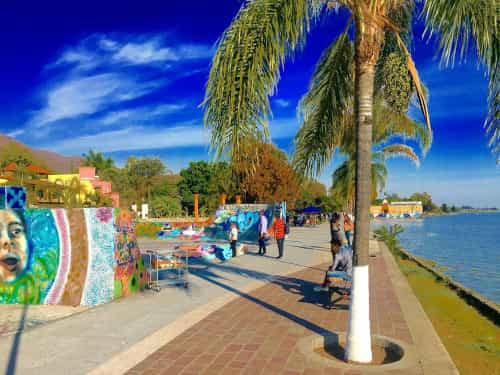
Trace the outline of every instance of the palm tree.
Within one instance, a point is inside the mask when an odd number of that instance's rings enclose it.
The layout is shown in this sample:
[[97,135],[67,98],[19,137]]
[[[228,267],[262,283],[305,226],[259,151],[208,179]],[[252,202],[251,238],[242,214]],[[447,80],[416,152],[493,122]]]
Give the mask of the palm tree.
[[[356,129],[356,224],[353,284],[347,340],[346,360],[369,363],[372,357],[369,318],[368,275],[369,212],[371,185],[373,103],[376,71],[386,34],[391,35],[395,45],[404,57],[427,127],[431,129],[424,93],[421,87],[416,69],[404,40],[401,18],[413,14],[413,0],[347,0],[337,1],[317,0],[247,0],[219,40],[206,88],[204,124],[211,130],[211,145],[216,157],[226,153],[234,161],[241,157],[241,144],[250,137],[268,136],[267,117],[271,114],[269,96],[274,93],[284,61],[303,45],[312,21],[323,15],[329,16],[333,12],[325,12],[326,6],[344,6],[351,11],[354,30],[354,81],[344,78],[350,68],[342,64],[336,65],[330,76],[337,85],[317,88],[330,93],[323,105],[332,107],[331,113],[341,120],[350,104],[346,94],[350,91],[348,85],[354,82],[353,106]],[[499,9],[496,0],[427,0],[423,6],[429,32],[436,31],[440,40],[444,61],[453,60],[460,44],[467,45],[470,39],[474,40],[479,60],[488,66],[490,82],[490,114],[488,126],[493,142],[498,141],[500,129],[498,121],[498,59],[500,48],[498,38]],[[325,118],[321,123],[325,134],[331,134],[327,127],[340,126],[343,122]],[[348,50],[348,25],[339,38],[338,49]],[[342,54],[336,53],[338,61],[342,61]],[[461,50],[463,58],[466,47]]]
[[98,175],[107,170],[114,167],[114,160],[110,157],[105,158],[101,152],[97,152],[91,149],[88,154],[83,154],[84,160],[82,164],[85,166],[91,166],[96,168],[96,172]]

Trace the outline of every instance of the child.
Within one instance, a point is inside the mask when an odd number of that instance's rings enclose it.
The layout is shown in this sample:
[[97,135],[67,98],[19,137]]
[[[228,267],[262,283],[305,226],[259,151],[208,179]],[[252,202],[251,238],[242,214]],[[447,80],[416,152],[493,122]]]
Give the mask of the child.
[[238,238],[238,229],[235,222],[231,222],[230,229],[231,227],[230,234],[230,244],[232,252],[232,257],[235,257],[236,255],[236,245]]

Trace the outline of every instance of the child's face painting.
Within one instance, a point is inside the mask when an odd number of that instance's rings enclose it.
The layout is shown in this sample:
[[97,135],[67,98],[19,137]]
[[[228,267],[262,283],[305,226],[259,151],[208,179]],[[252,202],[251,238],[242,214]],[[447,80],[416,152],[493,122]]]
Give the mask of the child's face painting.
[[27,264],[28,254],[28,249],[25,228],[23,222],[17,213],[13,210],[0,210],[0,282],[11,281],[15,279],[25,268]]

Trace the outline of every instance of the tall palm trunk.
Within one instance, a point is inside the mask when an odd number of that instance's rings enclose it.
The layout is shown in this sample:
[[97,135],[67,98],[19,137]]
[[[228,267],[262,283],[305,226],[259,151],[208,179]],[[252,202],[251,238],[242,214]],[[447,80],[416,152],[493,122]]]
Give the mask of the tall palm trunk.
[[356,149],[355,220],[354,252],[353,263],[353,279],[346,352],[346,360],[356,362],[367,363],[372,361],[369,307],[369,275],[368,271],[370,222],[369,213],[371,190],[372,126],[373,95],[374,85],[375,65],[377,61],[382,41],[382,35],[378,28],[359,16],[356,20],[355,51],[355,87]]

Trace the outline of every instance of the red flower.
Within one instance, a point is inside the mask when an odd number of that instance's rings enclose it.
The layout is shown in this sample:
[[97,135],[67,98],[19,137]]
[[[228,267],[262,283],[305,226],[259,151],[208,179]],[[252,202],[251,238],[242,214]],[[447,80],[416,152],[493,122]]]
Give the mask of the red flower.
[[96,211],[96,216],[100,222],[107,223],[112,219],[112,209],[110,208],[97,208]]

